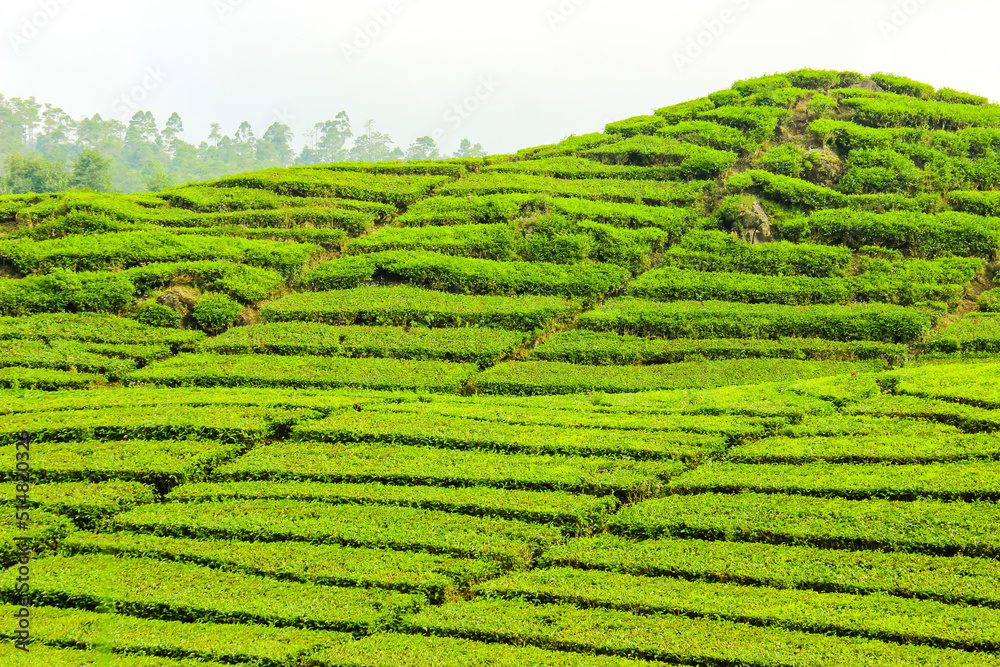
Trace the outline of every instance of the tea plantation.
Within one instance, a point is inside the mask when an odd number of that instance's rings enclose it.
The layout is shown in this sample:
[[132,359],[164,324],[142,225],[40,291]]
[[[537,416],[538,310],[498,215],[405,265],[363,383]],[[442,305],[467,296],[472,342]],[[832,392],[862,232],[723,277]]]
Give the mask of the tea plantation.
[[992,290],[1000,253],[1000,107],[980,97],[885,74],[802,70],[737,82],[732,88],[513,155],[425,162],[353,163],[265,170],[138,196],[78,192],[0,197],[0,474],[8,491],[0,498],[1,662],[29,667],[117,666],[393,667],[509,665],[1000,666],[1000,300]]

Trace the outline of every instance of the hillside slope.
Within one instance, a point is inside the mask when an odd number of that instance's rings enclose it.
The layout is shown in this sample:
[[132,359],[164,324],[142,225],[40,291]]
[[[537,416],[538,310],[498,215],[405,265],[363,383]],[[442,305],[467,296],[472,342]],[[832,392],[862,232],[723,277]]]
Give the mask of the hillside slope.
[[[14,504],[29,507],[37,665],[74,665],[104,651],[121,665],[232,664],[295,665],[1000,664],[999,564],[1000,396],[990,379],[1000,366],[1000,305],[992,286],[1000,253],[1000,107],[976,96],[891,75],[802,70],[748,80],[703,98],[607,125],[605,131],[489,158],[272,169],[141,195],[70,193],[0,197],[0,388],[0,438],[10,510],[0,522],[0,560],[8,567],[18,560]],[[5,600],[16,611],[11,568]],[[27,464],[35,484],[16,487]]]

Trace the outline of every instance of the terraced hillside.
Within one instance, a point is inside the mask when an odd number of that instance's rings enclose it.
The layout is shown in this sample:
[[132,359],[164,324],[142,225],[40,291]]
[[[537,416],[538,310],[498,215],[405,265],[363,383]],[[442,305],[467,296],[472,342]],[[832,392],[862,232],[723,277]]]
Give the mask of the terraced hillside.
[[[1000,665],[1000,383],[1000,301],[991,288],[1000,253],[1000,108],[982,98],[893,76],[806,70],[738,82],[729,90],[609,125],[603,132],[486,159],[338,165],[267,170],[140,196],[73,193],[0,197],[0,468],[8,491],[0,501],[3,661],[30,667],[104,664],[127,667],[238,664],[284,667],[436,665]],[[33,602],[24,613],[17,583],[30,587]],[[19,631],[31,633],[30,653],[15,648]]]

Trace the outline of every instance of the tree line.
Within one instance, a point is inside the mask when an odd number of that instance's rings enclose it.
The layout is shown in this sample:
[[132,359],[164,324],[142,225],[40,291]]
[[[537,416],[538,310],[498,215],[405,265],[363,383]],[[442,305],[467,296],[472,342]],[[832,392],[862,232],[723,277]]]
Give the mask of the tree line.
[[196,145],[180,139],[184,129],[182,118],[175,111],[161,128],[150,111],[137,111],[127,124],[115,119],[104,120],[100,114],[75,120],[61,108],[28,99],[0,97],[0,194],[42,193],[76,189],[110,192],[159,191],[181,183],[208,180],[224,175],[275,167],[349,161],[369,162],[485,156],[482,145],[463,138],[458,150],[451,155],[443,155],[431,136],[420,137],[403,150],[386,134],[377,130],[373,119],[364,124],[362,134],[355,136],[348,113],[341,111],[332,119],[315,124],[306,134],[306,143],[297,154],[292,146],[293,134],[289,126],[276,120],[258,138],[249,122],[243,121],[232,136],[223,134],[221,125],[212,123],[207,138]]

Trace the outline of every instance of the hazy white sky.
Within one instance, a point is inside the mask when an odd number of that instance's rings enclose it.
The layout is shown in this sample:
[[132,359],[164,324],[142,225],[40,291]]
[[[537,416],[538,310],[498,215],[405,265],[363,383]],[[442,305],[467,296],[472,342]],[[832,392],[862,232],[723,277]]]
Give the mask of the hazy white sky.
[[603,129],[604,124],[729,87],[737,79],[805,67],[891,72],[1000,100],[1000,49],[996,35],[1000,3],[975,0],[845,0],[830,3],[801,0],[711,0],[707,2],[664,0],[356,0],[1,0],[0,15],[0,94],[52,102],[76,117],[95,113],[126,120],[138,109],[151,110],[161,125],[173,110],[181,113],[188,142],[206,138],[210,122],[221,122],[225,134],[233,134],[241,120],[250,120],[258,136],[276,119],[293,126],[297,148],[312,125],[346,110],[357,134],[370,117],[404,149],[417,136],[432,135],[449,152],[466,136],[498,154]]

